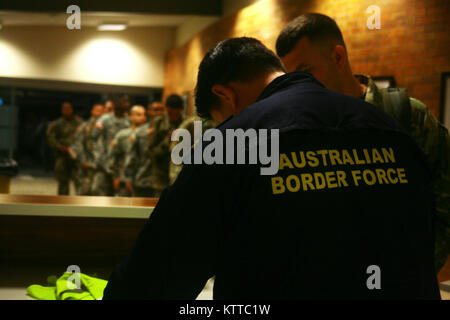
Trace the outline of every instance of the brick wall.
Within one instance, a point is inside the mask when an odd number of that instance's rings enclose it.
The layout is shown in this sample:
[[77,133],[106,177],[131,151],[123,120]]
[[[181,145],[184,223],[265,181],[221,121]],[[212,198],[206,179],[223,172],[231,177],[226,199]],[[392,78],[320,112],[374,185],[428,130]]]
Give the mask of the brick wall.
[[[205,53],[217,42],[230,37],[245,36],[256,37],[274,51],[277,35],[287,23],[301,13],[310,12],[318,12],[334,17],[341,29],[349,51],[349,57],[353,72],[368,74],[374,76],[394,76],[398,86],[407,88],[411,95],[423,101],[437,117],[439,113],[441,72],[450,72],[450,23],[447,19],[450,15],[450,1],[446,0],[305,0],[262,0],[216,22],[195,36],[186,44],[168,52],[165,68],[165,96],[172,93],[190,93],[190,103],[193,104],[192,94],[195,86],[198,66]],[[365,10],[371,5],[378,5],[381,10],[381,29],[370,30],[365,26],[369,15]]]

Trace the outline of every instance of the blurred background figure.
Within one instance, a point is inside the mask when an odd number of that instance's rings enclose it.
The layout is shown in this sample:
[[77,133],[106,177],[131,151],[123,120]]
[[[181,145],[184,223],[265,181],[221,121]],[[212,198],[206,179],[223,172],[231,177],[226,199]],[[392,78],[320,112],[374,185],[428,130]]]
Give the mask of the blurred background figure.
[[135,140],[135,136],[134,134],[137,128],[144,124],[147,120],[145,107],[140,105],[136,105],[131,108],[130,115],[131,127],[120,130],[116,135],[110,146],[108,161],[108,172],[113,178],[113,188],[116,196],[132,196],[131,192],[126,187],[126,180],[124,174],[125,157],[130,153],[132,144]]
[[184,104],[182,99],[179,95],[173,94],[166,99],[167,117],[168,115],[169,124],[172,129],[178,127],[184,119],[183,113],[184,109]]
[[79,187],[79,180],[77,176],[77,162],[75,161],[76,155],[70,147],[74,143],[74,139],[77,128],[83,122],[80,118],[74,114],[73,108],[70,102],[65,102],[62,104],[61,111],[62,117],[52,122],[47,129],[47,137],[49,146],[54,150],[55,156],[55,176],[58,182],[58,195],[68,195],[69,191],[70,179],[74,182],[76,191]]
[[[217,124],[211,119],[203,119],[198,116],[193,116],[188,118],[182,122],[178,129],[185,129],[189,131],[191,137],[194,137],[194,127],[195,121],[201,121],[203,135],[207,129],[216,128]],[[169,183],[172,184],[174,183],[183,166],[182,164],[177,165],[170,161],[169,168]],[[180,141],[172,141],[170,145],[170,154],[173,149]]]
[[163,103],[159,101],[155,101],[148,104],[148,108],[147,113],[148,117],[147,121],[149,122],[158,116],[163,115],[166,111],[166,109]]
[[[166,100],[165,105],[160,102],[152,102],[149,112],[151,119],[147,124],[136,130],[135,140],[127,157],[124,170],[126,185],[127,190],[137,197],[159,197],[163,189],[169,185],[170,145],[170,138],[172,131],[178,127],[183,120],[183,111],[184,103],[180,96],[176,95],[171,95]],[[164,109],[167,113],[162,113]]]
[[96,162],[95,161],[96,157],[95,155],[96,151],[95,146],[96,142],[96,138],[94,130],[97,120],[106,110],[104,105],[100,103],[95,103],[91,110],[91,117],[78,127],[75,137],[75,141],[72,147],[75,153],[78,164],[80,184],[78,194],[83,195],[92,195],[92,187],[93,179],[97,170]]
[[151,135],[149,140],[149,154],[151,163],[150,178],[150,182],[153,194],[153,197],[159,197],[162,192],[169,184],[169,167],[171,162],[170,153],[171,136],[173,131],[178,128],[184,119],[183,113],[184,104],[182,99],[179,95],[171,94],[166,100],[165,104],[167,113],[155,118],[151,126],[154,130],[155,134]]
[[108,114],[112,114],[114,111],[114,104],[112,100],[107,100],[104,105],[105,107],[105,113]]
[[114,105],[114,113],[110,114],[105,114],[98,119],[94,131],[95,146],[96,166],[97,171],[95,174],[93,179],[92,190],[93,195],[104,196],[114,196],[112,176],[108,169],[108,158],[114,137],[122,129],[131,127],[131,123],[128,114],[130,103],[128,96],[121,96],[123,97],[113,99]]

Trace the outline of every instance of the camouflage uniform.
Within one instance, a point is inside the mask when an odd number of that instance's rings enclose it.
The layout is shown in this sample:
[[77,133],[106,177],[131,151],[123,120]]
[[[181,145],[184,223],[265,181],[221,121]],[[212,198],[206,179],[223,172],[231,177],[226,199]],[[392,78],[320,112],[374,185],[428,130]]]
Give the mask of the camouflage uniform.
[[118,117],[114,114],[105,114],[98,119],[94,133],[94,136],[96,140],[95,149],[96,147],[96,159],[95,159],[97,171],[94,176],[92,189],[94,195],[103,196],[110,196],[114,195],[112,183],[112,173],[108,167],[108,158],[111,145],[116,134],[122,129],[128,128],[132,125],[130,119],[125,115],[122,117]]
[[[192,138],[194,137],[194,121],[202,121],[202,131],[203,133],[207,130],[211,128],[215,128],[216,124],[213,120],[207,119],[203,119],[197,116],[193,116],[185,120],[179,127],[179,129],[184,129],[188,130]],[[173,184],[178,176],[182,168],[182,164],[177,165],[170,161],[169,172],[169,180],[170,184]],[[178,141],[173,141],[170,145],[170,153],[175,146],[180,142]]]
[[[436,272],[441,269],[450,253],[450,143],[449,134],[446,128],[435,118],[427,107],[423,103],[416,99],[410,97],[411,113],[411,135],[422,149],[427,157],[433,176],[434,191],[436,207],[436,220],[435,229],[436,233],[435,252],[435,262]],[[384,109],[383,100],[380,91],[370,77],[358,75],[359,80],[368,87],[365,96],[365,101],[371,103]]]
[[61,147],[65,147],[69,148],[74,142],[75,134],[78,127],[83,121],[78,117],[76,115],[72,120],[68,121],[62,117],[52,122],[47,129],[47,138],[49,146],[54,150],[55,156],[55,175],[58,182],[58,195],[69,195],[69,185],[71,178],[74,182],[77,191],[79,187],[79,182],[77,178],[77,164],[75,160],[75,156],[65,153],[60,150]]
[[[81,195],[93,195],[92,191],[93,179],[97,170],[95,159],[99,156],[95,154],[99,151],[96,148],[96,138],[95,126],[98,119],[90,117],[90,119],[78,127],[74,144],[72,147],[76,155],[79,166],[80,188],[78,193]],[[83,163],[84,164],[88,165],[88,168],[82,168]]]
[[171,123],[166,114],[155,118],[149,123],[140,127],[136,131],[136,139],[133,144],[129,155],[127,158],[124,172],[128,182],[133,181],[136,196],[155,197],[159,197],[164,188],[169,185],[170,142],[170,133],[182,122],[176,123]]
[[122,196],[131,196],[131,194],[127,191],[125,187],[126,179],[123,170],[124,170],[125,160],[126,156],[130,153],[132,145],[135,139],[135,132],[136,130],[130,127],[120,130],[116,135],[112,143],[109,151],[108,164],[108,172],[112,175],[113,179],[120,179],[120,189],[117,195]]

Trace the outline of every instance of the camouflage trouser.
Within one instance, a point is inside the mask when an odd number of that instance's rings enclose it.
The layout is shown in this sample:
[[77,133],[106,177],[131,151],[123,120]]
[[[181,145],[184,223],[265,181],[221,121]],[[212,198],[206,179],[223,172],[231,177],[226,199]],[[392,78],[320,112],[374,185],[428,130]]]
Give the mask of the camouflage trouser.
[[80,183],[79,194],[82,195],[93,195],[92,189],[94,177],[97,171],[92,169],[80,169]]
[[78,164],[74,160],[67,156],[59,155],[55,157],[55,176],[58,182],[58,195],[69,195],[70,187],[70,180],[73,180],[75,186],[75,190],[79,190],[78,168]]
[[183,167],[183,165],[178,165],[174,164],[171,160],[170,165],[169,172],[169,176],[170,184],[173,184],[177,178]]
[[96,171],[93,177],[92,187],[91,191],[92,195],[99,196],[113,196],[114,194],[112,177],[108,174],[103,171],[99,170],[97,171]]
[[118,192],[116,190],[116,196],[123,197],[130,197],[133,195],[126,189],[125,182],[120,182],[120,188]]

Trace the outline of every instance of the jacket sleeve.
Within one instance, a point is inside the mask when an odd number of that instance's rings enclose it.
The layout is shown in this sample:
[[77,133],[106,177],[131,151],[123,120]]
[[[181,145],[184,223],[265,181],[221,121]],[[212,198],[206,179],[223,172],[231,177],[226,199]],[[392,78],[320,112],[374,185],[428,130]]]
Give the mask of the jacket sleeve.
[[139,145],[140,137],[136,136],[131,146],[130,151],[126,154],[124,162],[124,166],[123,171],[122,178],[124,182],[132,182],[136,174],[139,157]]
[[50,147],[51,148],[55,150],[59,151],[60,149],[63,145],[60,143],[59,142],[57,138],[57,123],[58,122],[54,121],[48,126],[47,131],[47,140]]
[[106,171],[107,170],[107,166],[106,162],[108,154],[107,153],[108,147],[106,144],[106,133],[104,128],[100,128],[96,127],[95,129],[94,138],[95,136],[94,148],[95,152],[94,153],[94,159],[95,167],[102,170]]
[[428,159],[433,175],[433,191],[436,207],[436,267],[438,271],[443,265],[447,257],[450,253],[450,160],[450,142],[448,130],[437,120],[426,106],[418,100],[411,98],[412,118],[412,134],[422,148]]
[[83,141],[84,141],[85,128],[85,124],[80,124],[77,128],[76,132],[74,136],[74,142],[72,146],[70,147],[74,150],[76,157],[76,159],[78,163],[83,164],[85,161]]
[[106,158],[107,163],[106,166],[106,171],[114,177],[112,178],[119,178],[120,172],[120,170],[118,160],[119,155],[121,151],[120,149],[121,147],[121,135],[117,133],[108,149],[109,149],[108,154]]
[[[210,208],[219,208],[217,204],[220,192],[216,192],[211,184],[199,183],[199,181],[211,181],[211,173],[193,166],[185,166],[177,182],[163,192],[158,203],[143,229],[140,233],[128,258],[115,269],[110,278],[102,299],[195,299],[203,288],[207,280],[214,275],[218,240],[219,219],[217,211]],[[192,200],[200,195],[202,199],[201,203]]]

